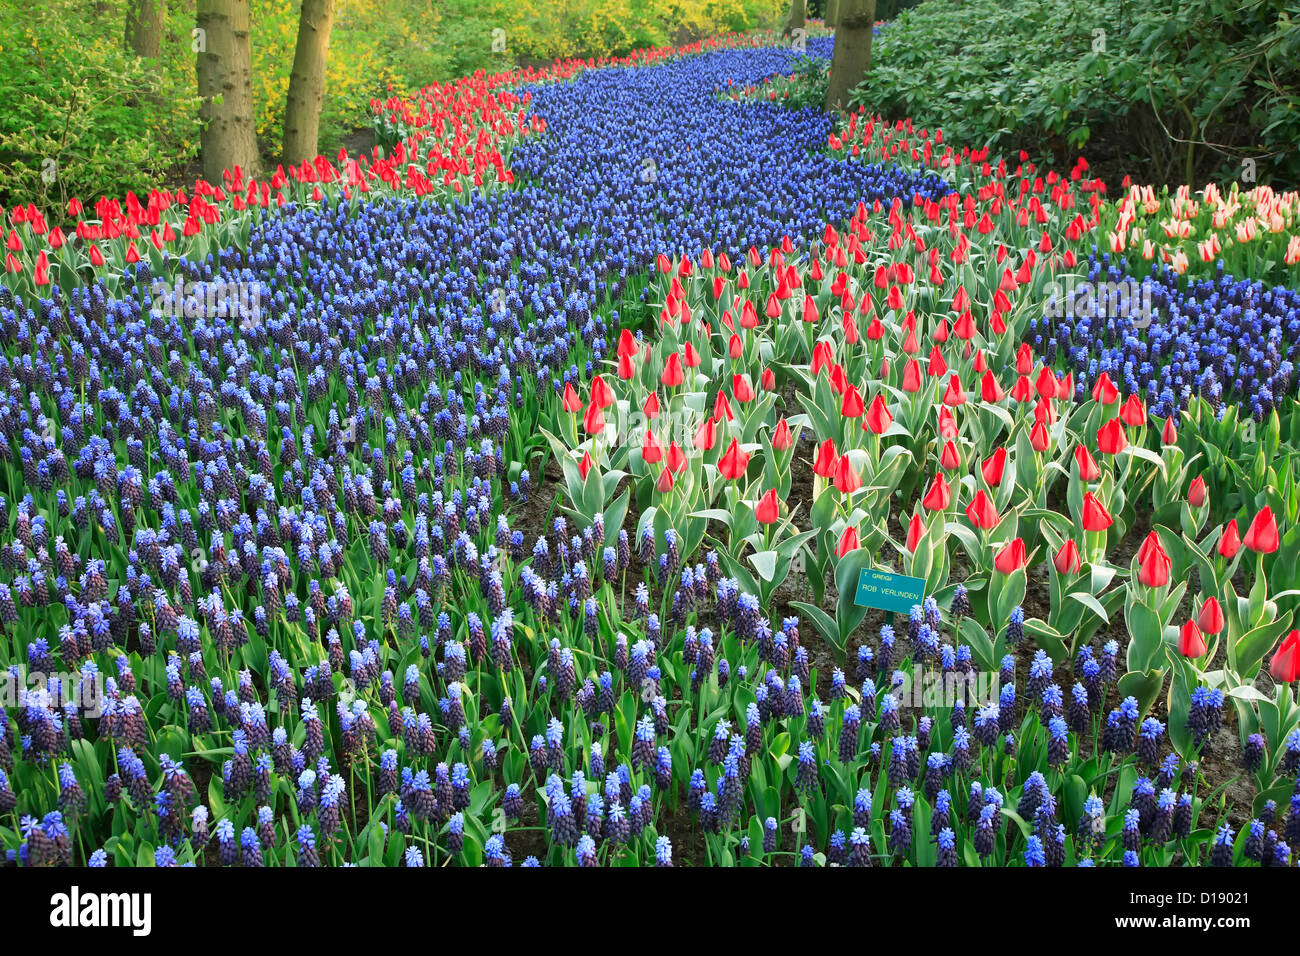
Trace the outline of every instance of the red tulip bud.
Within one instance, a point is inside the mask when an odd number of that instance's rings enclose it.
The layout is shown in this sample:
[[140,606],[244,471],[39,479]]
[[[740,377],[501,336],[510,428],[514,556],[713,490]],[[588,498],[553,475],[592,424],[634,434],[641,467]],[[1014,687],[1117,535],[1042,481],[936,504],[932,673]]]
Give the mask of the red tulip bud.
[[1077,573],[1081,567],[1081,558],[1077,547],[1072,539],[1067,539],[1055,555],[1054,564],[1058,573],[1064,575]]
[[1103,453],[1116,455],[1123,451],[1129,444],[1120,420],[1116,418],[1108,421],[1099,429],[1097,434],[1099,450]]
[[759,500],[755,508],[755,515],[758,521],[763,524],[773,524],[779,519],[779,506],[775,489],[769,489]]
[[841,559],[848,553],[857,549],[860,545],[859,535],[855,527],[851,525],[845,527],[844,531],[840,537],[836,550],[836,556]]
[[1265,506],[1256,516],[1252,522],[1243,541],[1244,545],[1249,549],[1258,553],[1265,554],[1272,553],[1278,550],[1279,544],[1279,535],[1277,523],[1270,507]]
[[1084,494],[1082,510],[1082,525],[1085,531],[1091,532],[1104,530],[1113,524],[1112,516],[1098,498],[1091,491]]
[[1238,552],[1241,543],[1235,519],[1226,524],[1218,546],[1218,553],[1227,560],[1231,560]]
[[1178,640],[1178,650],[1184,657],[1197,658],[1204,656],[1208,650],[1200,629],[1195,621],[1189,619],[1181,627]]
[[1270,673],[1275,680],[1284,683],[1292,683],[1300,679],[1300,630],[1292,630],[1280,643],[1276,652],[1270,663]]
[[995,557],[995,569],[1004,574],[1009,574],[1025,566],[1027,559],[1025,544],[1021,538],[1017,537],[1002,547]]
[[909,523],[906,547],[910,553],[914,553],[921,539],[927,532],[926,526],[919,513],[913,515]]
[[773,434],[772,441],[772,448],[781,452],[792,447],[793,443],[793,438],[786,419],[782,418],[779,422]]
[[947,508],[951,500],[951,492],[942,472],[938,472],[935,476],[930,487],[922,501],[923,507],[931,511],[942,511]]
[[1216,597],[1210,597],[1202,605],[1197,620],[1199,626],[1204,633],[1211,635],[1217,635],[1223,630],[1225,623],[1224,615],[1219,602]]
[[1207,498],[1207,489],[1203,477],[1197,476],[1192,482],[1188,492],[1187,499],[1188,503],[1193,507],[1201,507],[1205,502]]

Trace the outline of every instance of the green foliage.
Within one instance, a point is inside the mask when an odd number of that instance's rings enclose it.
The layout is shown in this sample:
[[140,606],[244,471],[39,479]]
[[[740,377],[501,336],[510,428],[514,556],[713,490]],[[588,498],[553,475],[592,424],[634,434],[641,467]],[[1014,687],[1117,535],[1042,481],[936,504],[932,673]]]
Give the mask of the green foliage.
[[871,79],[856,90],[853,103],[892,118],[910,117],[920,125],[943,127],[949,142],[1045,154],[1064,165],[1080,150],[1096,165],[1107,162],[1141,180],[1196,183],[1212,176],[1238,177],[1245,157],[1257,160],[1259,181],[1287,187],[1300,181],[1300,158],[1292,146],[1300,136],[1300,5],[1293,0],[1145,0],[1101,0],[1088,4],[1065,0],[930,0],[904,13],[877,37]]
[[176,22],[169,22],[160,59],[143,61],[124,49],[125,4],[121,2],[87,3],[82,0],[43,0],[39,17],[25,4],[0,5],[0,205],[25,202],[62,207],[71,196],[91,197],[103,190],[144,192],[196,154],[199,132],[193,58],[188,28],[179,36]]
[[[54,211],[74,196],[86,200],[182,183],[192,171],[199,147],[192,3],[168,2],[161,57],[154,61],[138,59],[124,47],[126,0],[40,0],[40,17],[24,4],[0,5],[0,206],[31,202]],[[775,0],[339,0],[332,33],[320,133],[320,150],[330,155],[370,124],[370,100],[483,70],[492,72],[548,63],[557,58],[626,55],[636,48],[691,42],[707,35],[779,25],[787,4]],[[251,0],[255,123],[266,155],[277,155],[298,24],[299,4],[290,0]]]

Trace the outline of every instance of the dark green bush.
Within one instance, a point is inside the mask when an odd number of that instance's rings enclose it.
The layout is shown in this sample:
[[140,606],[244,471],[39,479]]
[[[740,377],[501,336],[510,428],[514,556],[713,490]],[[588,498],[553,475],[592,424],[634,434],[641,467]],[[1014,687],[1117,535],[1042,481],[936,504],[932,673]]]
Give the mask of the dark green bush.
[[1244,159],[1254,159],[1259,180],[1291,188],[1300,178],[1300,3],[1292,0],[1104,0],[930,0],[901,14],[876,40],[871,78],[855,92],[854,103],[893,118],[910,117],[922,125],[942,127],[951,142],[990,147],[1002,152],[1023,149],[1065,165],[1081,152],[1110,179],[1129,173],[1139,180],[1194,183],[1241,175]]

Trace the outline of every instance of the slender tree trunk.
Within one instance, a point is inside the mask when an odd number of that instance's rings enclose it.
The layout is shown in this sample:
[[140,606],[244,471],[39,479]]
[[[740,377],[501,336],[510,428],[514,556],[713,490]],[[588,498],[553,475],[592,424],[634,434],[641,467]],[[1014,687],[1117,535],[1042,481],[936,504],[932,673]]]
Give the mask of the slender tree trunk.
[[791,35],[795,29],[803,29],[805,26],[805,0],[791,0],[787,21],[783,31],[783,35]]
[[165,0],[128,0],[126,19],[125,37],[127,46],[138,56],[148,58],[158,58],[161,53],[162,34],[166,16]]
[[288,91],[283,134],[283,159],[286,164],[314,159],[318,153],[319,122],[325,83],[325,73],[335,0],[303,0],[302,5],[295,53]]
[[824,26],[829,29],[834,29],[837,23],[839,12],[840,0],[826,0],[824,18]]
[[203,122],[201,148],[204,176],[211,183],[221,185],[223,171],[240,167],[247,178],[260,174],[260,158],[257,144],[251,81],[250,13],[249,0],[196,0],[196,25],[199,31],[194,40],[197,56],[196,68],[198,91],[201,98],[200,117]]
[[805,7],[805,0],[790,0],[790,11],[785,18],[785,25],[781,31],[781,36],[788,36],[797,30],[803,30],[803,7]]
[[827,110],[845,107],[852,90],[863,81],[870,66],[870,56],[875,16],[876,0],[839,0],[839,20],[837,24],[826,102]]

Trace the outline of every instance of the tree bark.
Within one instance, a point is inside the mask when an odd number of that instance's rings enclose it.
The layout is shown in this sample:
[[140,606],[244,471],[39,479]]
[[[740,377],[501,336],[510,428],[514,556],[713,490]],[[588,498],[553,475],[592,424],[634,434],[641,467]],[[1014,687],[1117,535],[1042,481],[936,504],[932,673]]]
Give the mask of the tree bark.
[[839,11],[839,0],[826,0],[824,18],[824,26],[828,29],[834,29],[837,22]]
[[782,34],[787,36],[792,34],[794,30],[805,28],[805,0],[791,0],[787,21]]
[[295,53],[288,91],[283,134],[283,159],[286,164],[312,160],[317,156],[320,115],[325,83],[325,75],[335,0],[303,0],[302,5]]
[[161,54],[162,33],[166,17],[165,0],[128,0],[126,19],[125,37],[127,46],[138,56],[146,58],[158,58]]
[[863,81],[870,66],[870,56],[875,16],[876,0],[839,0],[839,20],[835,28],[835,39],[825,107],[829,110],[842,108],[846,105],[852,90]]
[[247,178],[259,175],[261,167],[256,135],[251,79],[250,0],[196,0],[196,26],[200,32],[194,42],[198,45],[196,68],[198,91],[201,98],[200,117],[203,123],[201,150],[204,176],[212,184],[221,185],[223,172],[239,167]]

